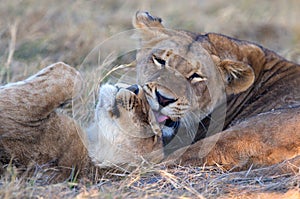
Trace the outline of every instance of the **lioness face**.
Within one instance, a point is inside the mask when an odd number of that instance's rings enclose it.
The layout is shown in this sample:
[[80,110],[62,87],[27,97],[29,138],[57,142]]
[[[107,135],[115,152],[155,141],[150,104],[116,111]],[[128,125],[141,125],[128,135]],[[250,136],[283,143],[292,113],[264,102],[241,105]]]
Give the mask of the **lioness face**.
[[141,28],[140,33],[141,43],[142,47],[137,54],[137,63],[138,83],[143,86],[148,101],[155,114],[157,120],[161,125],[163,136],[170,136],[174,134],[179,126],[185,126],[185,132],[193,131],[197,131],[199,121],[211,113],[213,109],[225,99],[223,81],[209,53],[202,47],[200,42],[195,42],[192,34],[186,32],[174,31],[163,28],[160,22],[161,20],[146,13],[137,13],[134,19],[134,27]]
[[[147,97],[149,103],[156,116],[157,121],[161,124],[162,132],[164,136],[168,136],[176,134],[177,128],[181,126],[185,128],[184,132],[195,134],[198,128],[199,122],[207,116],[216,114],[215,119],[210,117],[210,121],[218,120],[218,128],[222,127],[222,122],[225,117],[225,113],[226,97],[235,94],[245,91],[253,84],[255,77],[252,67],[244,60],[239,59],[231,54],[229,50],[224,49],[222,55],[218,54],[216,48],[206,36],[186,31],[165,29],[160,18],[152,16],[146,12],[137,12],[133,19],[133,26],[138,29],[138,36],[141,47],[137,54],[137,74],[138,83],[142,85]],[[223,51],[219,45],[218,50]],[[218,41],[222,44],[222,40]]]

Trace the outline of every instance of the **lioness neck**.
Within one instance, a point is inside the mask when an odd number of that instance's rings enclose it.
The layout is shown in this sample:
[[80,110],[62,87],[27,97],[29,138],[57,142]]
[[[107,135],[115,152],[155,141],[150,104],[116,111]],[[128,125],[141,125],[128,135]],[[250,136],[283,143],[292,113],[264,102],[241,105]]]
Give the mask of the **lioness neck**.
[[281,108],[287,108],[300,105],[300,65],[292,62],[288,61],[274,52],[258,45],[250,42],[233,39],[219,34],[210,33],[206,35],[208,43],[213,44],[205,46],[212,54],[216,55],[222,59],[236,59],[236,61],[246,62],[253,68],[255,76],[255,80],[252,86],[244,92],[234,95],[227,96],[227,113],[225,125],[225,129],[232,123],[261,113],[270,111]]

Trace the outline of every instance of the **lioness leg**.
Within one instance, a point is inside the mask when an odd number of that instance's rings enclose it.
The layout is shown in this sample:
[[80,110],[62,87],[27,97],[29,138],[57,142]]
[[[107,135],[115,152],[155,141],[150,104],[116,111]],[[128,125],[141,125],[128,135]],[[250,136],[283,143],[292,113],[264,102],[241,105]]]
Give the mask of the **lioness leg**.
[[76,124],[73,119],[61,114],[56,113],[55,109],[68,100],[72,99],[79,91],[81,80],[79,73],[73,68],[63,63],[59,63],[49,66],[26,80],[0,87],[0,148],[3,153],[1,153],[1,163],[5,164],[13,157],[16,164],[22,166],[26,166],[31,163],[45,164],[51,162],[56,166],[69,167],[75,166],[80,167],[88,160],[87,152],[80,138],[81,130]]
[[300,155],[300,107],[297,108],[277,110],[259,115],[242,122],[220,133],[197,142],[191,146],[177,151],[168,159],[175,159],[179,156],[181,157],[177,160],[183,164],[187,164],[200,165],[205,163],[211,165],[216,163],[221,164],[228,168],[236,167],[240,169],[245,169],[252,165],[255,167],[271,165],[294,157]]

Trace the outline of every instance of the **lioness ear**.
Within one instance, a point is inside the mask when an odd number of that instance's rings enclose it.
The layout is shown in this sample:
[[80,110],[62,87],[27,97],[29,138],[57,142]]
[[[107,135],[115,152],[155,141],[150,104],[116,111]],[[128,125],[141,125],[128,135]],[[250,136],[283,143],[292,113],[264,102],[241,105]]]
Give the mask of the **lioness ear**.
[[147,12],[138,11],[133,18],[133,23],[132,21],[134,28],[139,28],[139,35],[140,39],[147,41],[158,37],[160,38],[164,36],[164,29],[165,29],[161,22],[162,22],[161,18],[153,16],[152,16]]
[[226,59],[221,61],[220,61],[218,65],[219,69],[221,72],[222,77],[225,83],[226,92],[229,94],[237,94],[247,90],[253,83],[255,78],[255,75],[253,70],[252,67],[247,64],[243,62],[235,61]]

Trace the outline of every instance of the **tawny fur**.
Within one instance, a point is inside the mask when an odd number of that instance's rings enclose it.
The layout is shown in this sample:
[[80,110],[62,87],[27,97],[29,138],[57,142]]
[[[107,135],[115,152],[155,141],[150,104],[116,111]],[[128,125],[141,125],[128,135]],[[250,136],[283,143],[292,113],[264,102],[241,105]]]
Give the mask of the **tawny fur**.
[[[141,48],[137,55],[137,62],[138,82],[143,86],[147,99],[138,97],[134,93],[126,91],[121,95],[117,105],[122,114],[119,118],[109,114],[110,109],[106,109],[107,102],[114,101],[118,94],[111,96],[104,106],[99,98],[100,107],[96,108],[96,116],[107,113],[106,117],[95,118],[96,126],[86,137],[82,130],[72,118],[55,112],[56,108],[73,98],[80,88],[81,79],[79,73],[71,67],[62,63],[51,65],[23,82],[9,84],[0,88],[0,137],[1,163],[6,164],[12,159],[16,165],[25,167],[32,163],[44,164],[49,163],[62,169],[76,167],[82,176],[89,170],[94,168],[94,164],[101,164],[110,147],[102,151],[101,143],[102,139],[112,128],[108,127],[114,117],[122,129],[116,131],[117,138],[122,138],[117,142],[127,149],[135,149],[133,154],[142,155],[147,154],[154,150],[159,151],[158,159],[161,159],[161,140],[154,139],[156,134],[157,128],[153,122],[153,116],[148,115],[150,107],[155,106],[154,95],[150,90],[156,90],[170,98],[175,97],[176,101],[163,109],[163,113],[173,119],[181,119],[186,121],[187,129],[192,122],[199,122],[225,102],[227,106],[225,124],[220,133],[198,141],[191,146],[178,150],[167,158],[169,162],[186,165],[221,164],[229,168],[247,169],[251,164],[257,167],[272,165],[300,155],[300,109],[300,69],[299,65],[288,61],[273,52],[253,43],[234,39],[221,35],[212,33],[201,35],[185,31],[171,31],[164,28],[159,18],[153,17],[146,13],[138,12],[134,18],[134,27],[143,28],[140,32]],[[145,130],[152,135],[146,139],[136,139],[132,134],[132,125],[137,125],[139,129],[137,133],[144,133],[144,124],[149,129]],[[113,149],[110,158],[117,163],[129,163],[131,159],[118,154],[118,150]],[[198,109],[202,111],[195,117],[190,117],[200,121],[188,121],[190,112]],[[164,76],[171,79],[157,78],[154,74],[158,69],[163,71]],[[86,149],[85,144],[92,140],[95,147]],[[162,67],[158,61],[153,59],[165,59],[166,66]],[[135,103],[124,105],[128,98],[133,98]],[[107,132],[100,131],[103,127],[107,128]],[[133,117],[126,118],[129,112]],[[61,171],[62,176],[69,172]],[[194,72],[198,75],[192,80]],[[103,151],[103,155],[94,155]],[[299,166],[299,160],[294,162]],[[213,88],[209,90],[206,86]],[[146,90],[147,85],[150,89]]]

